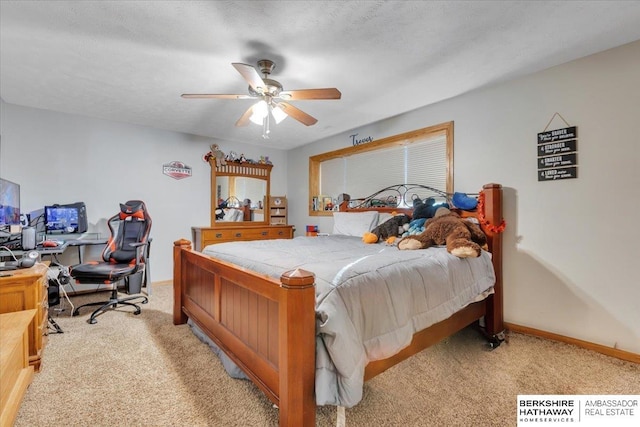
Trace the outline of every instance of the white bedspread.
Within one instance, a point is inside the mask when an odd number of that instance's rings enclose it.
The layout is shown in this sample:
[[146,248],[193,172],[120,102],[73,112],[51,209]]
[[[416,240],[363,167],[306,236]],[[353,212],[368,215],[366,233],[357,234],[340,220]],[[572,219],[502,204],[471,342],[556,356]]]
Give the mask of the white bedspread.
[[357,237],[334,235],[326,237],[298,237],[294,239],[220,243],[206,247],[204,253],[277,278],[285,271],[301,267],[316,274],[316,307],[317,329],[316,372],[316,399],[319,406],[328,404],[352,407],[362,399],[364,368],[369,361],[389,357],[408,345],[414,333],[447,318],[470,303],[482,298],[492,291],[495,277],[490,254],[484,251],[480,257],[461,259],[451,255],[443,248],[430,248],[425,250],[401,251],[394,246],[365,244]]

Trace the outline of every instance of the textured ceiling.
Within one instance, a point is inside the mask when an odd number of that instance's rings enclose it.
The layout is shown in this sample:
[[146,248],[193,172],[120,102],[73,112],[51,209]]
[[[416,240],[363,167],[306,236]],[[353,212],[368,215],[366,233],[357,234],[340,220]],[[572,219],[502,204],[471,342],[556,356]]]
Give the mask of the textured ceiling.
[[[640,39],[640,1],[469,1],[149,1],[4,1],[0,1],[0,96],[7,103],[64,112],[247,143],[289,149],[501,81],[517,77]],[[247,94],[247,84],[230,63],[239,61],[253,65],[263,57],[277,62],[271,78],[283,83],[284,90],[335,87],[342,91],[342,100],[291,100],[292,104],[318,119],[318,123],[308,127],[290,118],[275,127],[268,142],[261,139],[261,126],[234,127],[235,122],[254,101],[182,99],[181,93],[218,93]]]

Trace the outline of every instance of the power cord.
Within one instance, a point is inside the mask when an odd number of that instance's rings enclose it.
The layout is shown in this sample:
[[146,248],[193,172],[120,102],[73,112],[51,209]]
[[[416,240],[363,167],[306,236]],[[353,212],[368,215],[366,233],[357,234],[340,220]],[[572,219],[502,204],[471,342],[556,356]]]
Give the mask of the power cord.
[[[59,291],[67,301],[71,307],[70,316],[71,317],[73,316],[73,312],[75,308],[68,295],[64,287],[59,278],[61,272],[56,272],[50,267],[48,267],[48,280],[52,280],[57,282]],[[59,268],[65,268],[59,265],[58,265]],[[61,309],[62,312],[65,309]]]
[[18,261],[18,260],[13,252],[9,247],[5,246],[0,246],[0,249],[3,249],[9,252],[14,261]]

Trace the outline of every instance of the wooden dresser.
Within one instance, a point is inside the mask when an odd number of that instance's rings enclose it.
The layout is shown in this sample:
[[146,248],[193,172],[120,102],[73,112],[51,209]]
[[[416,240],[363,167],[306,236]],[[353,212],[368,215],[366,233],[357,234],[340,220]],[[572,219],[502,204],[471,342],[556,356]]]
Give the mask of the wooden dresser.
[[192,238],[194,250],[201,251],[205,247],[210,244],[234,241],[259,240],[276,239],[289,239],[293,238],[293,225],[281,225],[249,224],[245,223],[237,226],[229,225],[225,225],[213,227],[192,227]]
[[[243,163],[228,161],[224,164],[218,164],[214,158],[209,158],[211,169],[211,219],[210,226],[192,226],[192,233],[193,250],[200,251],[209,244],[237,241],[280,239],[293,239],[294,225],[287,225],[286,216],[286,196],[275,197],[279,200],[274,206],[278,211],[277,223],[270,223],[271,216],[268,208],[270,189],[270,176],[273,165],[247,162]],[[216,218],[216,212],[222,203],[227,207],[244,210],[243,221],[226,221]]]
[[42,353],[46,343],[46,338],[48,315],[48,294],[47,265],[43,263],[38,263],[30,268],[2,272],[0,279],[0,314],[32,309],[36,309],[36,313],[29,326],[29,364],[34,367],[36,372],[40,371]]
[[12,426],[25,393],[33,378],[34,368],[29,363],[29,327],[37,311],[33,309],[1,314],[0,316],[0,427],[8,427]]

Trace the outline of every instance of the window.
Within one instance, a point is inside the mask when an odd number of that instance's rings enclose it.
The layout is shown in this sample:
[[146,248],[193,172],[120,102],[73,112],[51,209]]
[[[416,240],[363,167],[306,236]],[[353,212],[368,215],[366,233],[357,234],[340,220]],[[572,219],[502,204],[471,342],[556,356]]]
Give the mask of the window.
[[453,192],[453,121],[355,146],[310,157],[309,178],[309,215],[331,215],[314,207],[313,199],[321,195],[336,198],[338,194],[346,193],[354,197],[366,197],[385,187],[398,184],[419,184],[429,186],[447,192]]

